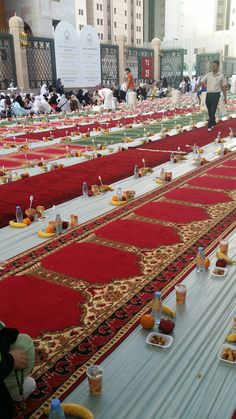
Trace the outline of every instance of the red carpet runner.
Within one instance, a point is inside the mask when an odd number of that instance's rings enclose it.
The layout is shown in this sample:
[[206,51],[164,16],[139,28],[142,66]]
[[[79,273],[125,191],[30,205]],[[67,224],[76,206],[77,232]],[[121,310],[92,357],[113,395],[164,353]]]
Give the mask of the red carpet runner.
[[[82,194],[81,188],[84,181],[90,186],[98,183],[98,175],[102,176],[103,182],[107,184],[123,179],[132,175],[135,165],[142,166],[142,159],[144,158],[147,166],[154,167],[169,160],[170,153],[148,151],[149,149],[158,150],[171,150],[176,151],[179,146],[182,151],[189,152],[189,148],[185,145],[192,145],[196,143],[200,146],[206,145],[215,138],[216,132],[208,133],[206,127],[202,128],[171,137],[142,146],[142,150],[136,149],[132,149],[72,166],[35,176],[12,183],[1,185],[0,218],[0,227],[7,225],[9,221],[15,217],[15,208],[18,203],[25,210],[29,201],[29,195],[34,194],[34,205],[43,205],[48,208],[74,198]],[[229,127],[233,128],[235,124],[235,120],[218,123],[217,129],[220,129],[222,136],[227,135]]]
[[[203,245],[208,253],[215,247],[219,239],[230,232],[236,225],[236,178],[234,170],[236,159],[236,152],[229,156],[223,157],[163,187],[132,201],[125,206],[68,232],[9,261],[1,275],[0,292],[4,297],[1,302],[1,319],[9,326],[13,326],[34,337],[37,350],[37,360],[34,373],[37,383],[37,389],[27,402],[27,408],[24,414],[18,414],[21,418],[31,414],[33,418],[41,417],[43,405],[48,404],[49,399],[53,396],[65,397],[83,378],[88,363],[99,363],[132,331],[141,315],[150,309],[150,301],[155,290],[162,290],[163,298],[171,291],[176,283],[181,281],[194,266],[197,246]],[[211,173],[220,169],[224,185],[221,190],[218,183],[203,184],[202,179],[215,179]],[[230,166],[233,172],[228,176]]]

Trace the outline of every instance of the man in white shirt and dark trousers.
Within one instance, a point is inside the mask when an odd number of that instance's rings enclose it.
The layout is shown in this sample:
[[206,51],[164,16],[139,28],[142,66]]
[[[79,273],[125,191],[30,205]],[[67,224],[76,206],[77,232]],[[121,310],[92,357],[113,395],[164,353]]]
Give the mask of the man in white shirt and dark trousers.
[[216,111],[217,107],[220,97],[221,91],[223,91],[224,98],[224,102],[226,105],[226,84],[227,86],[226,80],[223,74],[219,72],[219,61],[215,59],[212,63],[212,71],[204,76],[202,78],[198,84],[197,88],[202,84],[206,82],[207,86],[206,105],[208,110],[209,117],[208,122],[208,131],[212,131],[212,128],[216,125],[215,116]]

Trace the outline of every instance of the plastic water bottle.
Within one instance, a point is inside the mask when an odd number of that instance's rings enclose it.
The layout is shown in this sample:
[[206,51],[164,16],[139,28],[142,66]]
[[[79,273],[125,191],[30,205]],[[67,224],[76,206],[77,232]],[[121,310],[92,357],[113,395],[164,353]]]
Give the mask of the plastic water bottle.
[[59,214],[57,214],[56,217],[55,221],[56,225],[56,234],[61,234],[62,232],[62,220]]
[[156,324],[159,324],[161,319],[162,313],[162,302],[161,293],[158,291],[157,290],[154,294],[154,298],[153,296],[151,311],[152,315],[155,319]]
[[122,201],[122,191],[121,187],[118,187],[116,195],[117,197],[117,201]]
[[82,191],[84,199],[85,198],[89,197],[88,196],[88,187],[86,182],[83,182]]
[[220,149],[220,155],[223,156],[224,156],[224,152],[225,148],[224,149],[224,145],[222,142]]
[[60,402],[61,401],[57,398],[51,400],[51,406],[50,410],[49,419],[64,419],[66,418],[63,410],[61,406]]
[[201,155],[199,154],[197,154],[196,160],[196,164],[197,166],[201,166]]
[[198,250],[196,258],[196,264],[197,272],[205,272],[205,259],[204,248],[202,247],[198,247]]
[[21,223],[23,220],[23,214],[20,206],[16,206],[16,222]]
[[7,179],[8,183],[12,182],[13,179],[12,174],[11,172],[10,172]]
[[139,169],[137,165],[135,165],[134,170],[134,175],[135,179],[138,179],[139,177]]
[[162,180],[165,180],[165,172],[164,168],[162,168],[160,174],[159,178]]
[[173,164],[174,162],[174,155],[175,154],[171,153],[170,158],[170,163]]

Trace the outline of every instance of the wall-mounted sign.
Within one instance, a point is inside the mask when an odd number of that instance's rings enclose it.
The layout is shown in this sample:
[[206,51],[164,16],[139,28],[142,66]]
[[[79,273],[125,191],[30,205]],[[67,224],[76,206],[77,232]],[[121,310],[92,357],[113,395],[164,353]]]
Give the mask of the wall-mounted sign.
[[76,31],[73,25],[68,22],[62,21],[56,26],[54,37],[55,41],[55,50],[56,62],[57,78],[61,78],[62,83],[65,88],[71,88],[80,86],[79,75],[79,63],[78,36]]
[[93,87],[101,83],[101,66],[100,47],[100,43],[98,35],[95,29],[91,25],[87,25],[82,28],[79,34],[79,71],[80,87]]

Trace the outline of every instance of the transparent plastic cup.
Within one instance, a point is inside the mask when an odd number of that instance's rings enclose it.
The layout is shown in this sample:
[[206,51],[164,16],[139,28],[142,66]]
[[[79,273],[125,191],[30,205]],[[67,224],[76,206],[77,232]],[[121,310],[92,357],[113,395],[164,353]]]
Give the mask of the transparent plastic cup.
[[184,305],[186,301],[186,297],[187,289],[185,285],[183,284],[179,284],[175,286],[176,298],[176,304],[179,305]]
[[228,252],[228,250],[229,244],[227,240],[220,240],[220,251],[224,253],[225,254],[229,253]]
[[92,365],[87,368],[86,373],[88,378],[90,394],[93,395],[100,395],[102,392],[102,384],[103,372],[104,372],[103,368],[99,365]]

